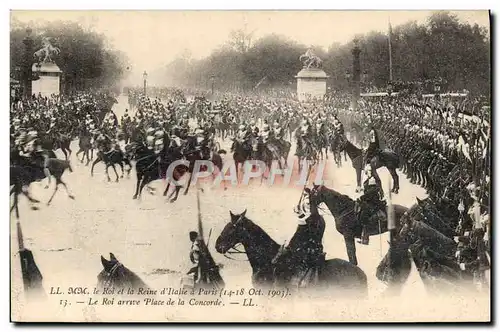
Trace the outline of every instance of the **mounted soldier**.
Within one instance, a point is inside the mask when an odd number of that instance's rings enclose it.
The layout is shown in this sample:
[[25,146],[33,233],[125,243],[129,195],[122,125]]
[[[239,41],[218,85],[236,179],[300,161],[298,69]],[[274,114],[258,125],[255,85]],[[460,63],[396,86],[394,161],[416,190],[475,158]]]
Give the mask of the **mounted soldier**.
[[359,199],[357,203],[358,217],[362,225],[361,244],[368,245],[369,243],[369,234],[366,226],[375,218],[386,218],[386,212],[387,206],[385,200],[383,200],[383,191],[373,176],[371,168],[368,164],[365,169],[365,171],[367,178],[364,183],[364,194]]
[[210,153],[209,140],[207,136],[206,135],[206,131],[202,129],[197,129],[195,133],[196,136],[195,149],[196,150],[200,151],[201,157],[202,159],[206,160],[210,159]]
[[370,119],[370,123],[369,127],[370,129],[368,134],[369,140],[369,145],[366,151],[363,165],[368,165],[374,157],[378,155],[380,151],[380,146],[379,137],[377,132],[372,121]]
[[322,216],[319,215],[317,205],[311,197],[311,190],[305,189],[299,205],[294,208],[298,225],[296,230],[287,247],[281,250],[273,261],[278,274],[282,268],[292,269],[290,283],[294,286],[299,288],[306,287],[317,282],[319,271],[325,260],[322,242],[325,229],[325,222]]

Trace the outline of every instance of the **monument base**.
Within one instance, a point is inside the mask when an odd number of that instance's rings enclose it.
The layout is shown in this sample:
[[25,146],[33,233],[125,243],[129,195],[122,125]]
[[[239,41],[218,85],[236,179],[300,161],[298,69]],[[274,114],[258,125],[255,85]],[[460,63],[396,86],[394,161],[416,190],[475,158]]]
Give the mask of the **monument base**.
[[305,101],[317,99],[323,99],[326,93],[327,88],[326,83],[328,77],[324,71],[318,68],[303,68],[295,77],[297,80],[297,96],[300,101]]
[[52,95],[60,95],[60,77],[62,72],[58,66],[54,63],[42,63],[38,64],[33,64],[32,71],[38,73],[39,79],[35,81],[32,81],[32,93],[37,96],[40,95],[44,97],[49,97]]

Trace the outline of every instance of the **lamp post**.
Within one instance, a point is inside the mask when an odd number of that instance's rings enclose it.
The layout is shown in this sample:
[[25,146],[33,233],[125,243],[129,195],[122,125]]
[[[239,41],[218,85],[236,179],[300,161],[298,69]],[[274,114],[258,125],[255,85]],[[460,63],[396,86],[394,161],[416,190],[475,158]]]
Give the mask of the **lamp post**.
[[148,75],[146,71],[144,71],[143,76],[143,90],[144,90],[143,92],[145,96],[147,95],[146,91],[147,83],[147,77]]
[[360,65],[360,56],[361,50],[358,44],[359,43],[356,38],[354,41],[354,46],[352,50],[353,58],[353,77],[352,82],[353,80],[352,93],[352,106],[353,110],[358,110],[358,101],[360,97],[360,76],[361,72]]
[[32,92],[32,66],[33,50],[33,46],[34,42],[32,36],[32,29],[27,27],[26,32],[26,36],[23,40],[23,44],[25,45],[25,50],[23,62],[22,67],[22,81],[23,97],[29,99],[27,98],[31,98]]
[[213,75],[210,76],[211,86],[211,94],[213,97],[214,91],[214,86],[215,76]]

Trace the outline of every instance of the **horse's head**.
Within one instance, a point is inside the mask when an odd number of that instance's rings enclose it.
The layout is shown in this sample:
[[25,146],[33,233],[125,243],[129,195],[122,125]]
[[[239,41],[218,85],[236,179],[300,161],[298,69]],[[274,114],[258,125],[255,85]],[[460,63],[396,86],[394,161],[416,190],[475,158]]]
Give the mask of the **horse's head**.
[[133,288],[144,287],[148,286],[134,273],[128,269],[121,263],[116,258],[113,253],[110,253],[110,259],[108,260],[101,256],[101,261],[103,269],[97,277],[98,281],[98,287],[102,289],[104,287],[108,288],[113,287],[129,287]]
[[247,227],[251,221],[246,218],[246,209],[240,214],[233,214],[230,210],[230,221],[226,225],[219,236],[216,241],[215,247],[217,251],[222,254],[226,253],[237,244],[244,242],[248,235]]
[[345,135],[341,134],[339,136],[338,134],[336,149],[340,152],[344,151],[347,145],[347,138]]
[[305,189],[308,191],[310,198],[311,202],[315,202],[317,206],[318,205],[325,202],[327,198],[327,196],[330,190],[322,184],[313,184],[313,186],[311,189],[307,188]]
[[117,281],[120,282],[120,278],[123,274],[123,266],[116,258],[113,253],[110,253],[110,259],[108,260],[101,256],[101,261],[103,269],[97,277],[98,281],[98,285],[101,287],[110,287],[114,285]]
[[259,150],[261,141],[260,140],[258,137],[252,137],[250,141],[251,143],[253,153],[254,152],[258,152]]

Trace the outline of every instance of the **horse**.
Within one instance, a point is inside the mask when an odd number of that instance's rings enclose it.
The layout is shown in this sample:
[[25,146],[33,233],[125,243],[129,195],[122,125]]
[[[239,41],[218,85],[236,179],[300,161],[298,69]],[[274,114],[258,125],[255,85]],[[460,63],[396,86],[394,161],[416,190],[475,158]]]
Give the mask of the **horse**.
[[[252,160],[258,160],[263,161],[268,170],[271,170],[273,160],[277,160],[281,169],[281,162],[278,154],[270,150],[268,146],[264,142],[264,138],[255,136],[251,138],[252,152]],[[265,170],[262,171],[265,172]]]
[[76,153],[77,159],[79,154],[83,152],[83,154],[82,158],[79,162],[83,163],[85,156],[87,159],[87,163],[84,165],[88,166],[88,165],[93,159],[93,152],[92,137],[90,134],[80,133],[79,138],[79,149]]
[[251,145],[249,140],[245,141],[241,141],[237,139],[235,139],[232,144],[231,151],[232,153],[233,151],[233,159],[235,164],[236,174],[237,179],[238,177],[238,173],[240,165],[243,165],[247,160],[251,160],[253,151],[252,150],[252,145]]
[[297,137],[297,147],[296,154],[298,161],[298,169],[300,173],[303,161],[312,161],[314,164],[318,160],[317,153],[315,149],[314,143],[310,141],[310,138],[306,138],[303,134]]
[[[221,154],[225,154],[227,152],[224,150],[211,151],[211,156],[206,156],[203,158],[201,150],[196,148],[196,137],[191,137],[181,151],[185,159],[189,162],[188,171],[189,175],[187,184],[184,192],[184,196],[188,194],[196,161],[207,160],[212,162],[215,167],[220,171],[221,171],[223,167]],[[212,169],[212,177],[215,178],[215,174]]]
[[[370,165],[372,170],[372,174],[380,187],[381,185],[381,181],[376,171],[378,169],[382,167],[386,167],[391,175],[393,182],[393,189],[390,191],[397,194],[399,191],[399,177],[396,170],[400,166],[399,157],[393,151],[386,149],[379,153],[370,160]],[[357,187],[356,192],[361,191],[361,179],[362,171],[364,167],[363,162],[363,151],[350,142],[344,134],[339,137],[339,143],[337,146],[340,152],[345,151],[348,155],[352,162],[352,166],[356,171]]]
[[[35,199],[29,194],[29,190],[24,187],[29,187],[31,183],[43,180],[46,176],[40,162],[34,162],[29,158],[20,156],[16,164],[10,166],[10,183],[12,187],[10,194],[14,194],[14,203],[10,210],[12,212],[15,208],[16,216],[19,219],[18,198],[19,194],[23,193],[28,198],[31,203],[38,203],[39,201]],[[65,188],[69,198],[74,200],[74,196],[70,193],[66,183],[62,180],[62,176],[67,168],[71,172],[73,172],[69,161],[55,158],[48,158],[47,167],[50,173],[56,179],[56,185],[54,191],[46,205],[49,206],[57,191],[60,183],[65,187]]]
[[[460,289],[470,289],[473,279],[473,270],[478,268],[479,261],[474,257],[469,257],[471,262],[465,270],[460,267],[455,256],[457,249],[457,245],[453,239],[454,233],[454,225],[448,223],[440,214],[440,210],[446,211],[449,203],[445,201],[436,201],[429,198],[423,200],[418,200],[405,214],[401,220],[402,226],[396,236],[396,247],[400,248],[401,256],[387,254],[377,268],[377,279],[388,282],[388,292],[399,293],[403,284],[406,282],[411,268],[406,261],[412,259],[426,288],[431,294],[446,293]],[[386,275],[399,275],[400,278],[386,280]],[[393,265],[388,265],[389,255]]]
[[[246,253],[253,272],[252,279],[254,287],[269,286],[277,282],[281,282],[275,272],[275,266],[273,266],[273,260],[279,253],[281,246],[277,243],[259,226],[246,217],[246,210],[240,214],[233,214],[230,210],[230,221],[226,224],[216,241],[215,246],[217,253],[226,254],[232,248],[238,244],[242,244]],[[333,288],[339,291],[339,295],[355,294],[363,297],[367,295],[367,278],[365,273],[358,267],[346,261],[339,259],[331,259],[325,260],[320,268],[317,283],[311,286],[314,288]]]
[[[338,232],[343,235],[349,260],[353,264],[358,265],[356,254],[355,238],[360,238],[363,226],[357,216],[356,206],[356,202],[348,196],[328,188],[323,185],[314,185],[311,192],[315,199],[318,205],[324,203],[328,208],[335,220],[335,227]],[[377,235],[386,233],[388,230],[388,225],[387,218],[384,211],[379,211],[377,218],[370,218],[368,223],[365,226],[366,230],[369,235]],[[401,205],[394,204],[396,227],[397,231],[401,226],[400,220],[408,209]]]
[[41,147],[45,150],[51,150],[55,151],[60,148],[64,155],[67,161],[71,155],[72,151],[70,147],[71,143],[71,136],[69,135],[57,133],[48,133],[42,136],[40,141],[41,143]]
[[[133,198],[134,199],[140,198],[143,188],[152,181],[158,180],[168,176],[168,168],[170,167],[171,163],[179,159],[180,154],[174,152],[179,150],[173,149],[173,140],[170,140],[166,135],[164,138],[165,145],[158,155],[153,151],[149,149],[142,143],[134,143],[134,151],[132,153],[136,161],[135,166],[137,179],[136,188]],[[176,165],[173,171],[173,180],[177,181],[188,171],[188,167],[184,164]],[[175,197],[169,201],[173,202],[177,199],[181,186],[176,184]],[[170,184],[170,179],[166,178],[168,182],[167,186],[163,195],[166,196],[168,192]]]
[[119,180],[118,174],[115,167],[115,163],[119,165],[121,169],[121,179],[124,175],[124,163],[129,166],[127,173],[129,177],[132,166],[128,159],[120,149],[114,148],[107,152],[103,151],[111,145],[110,141],[108,144],[103,144],[98,148],[97,157],[93,163],[91,167],[91,176],[93,176],[93,171],[96,164],[103,161],[105,165],[105,173],[107,177],[108,182],[112,181],[111,180],[108,172],[108,168],[112,167],[115,173],[116,178],[115,181],[118,182]]
[[128,289],[132,289],[136,291],[141,288],[145,290],[149,289],[148,285],[135,273],[130,270],[117,260],[114,254],[110,252],[110,261],[101,256],[101,263],[104,269],[97,275],[97,288],[101,290],[105,288],[112,289],[110,288],[122,289],[120,288]]

